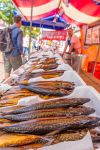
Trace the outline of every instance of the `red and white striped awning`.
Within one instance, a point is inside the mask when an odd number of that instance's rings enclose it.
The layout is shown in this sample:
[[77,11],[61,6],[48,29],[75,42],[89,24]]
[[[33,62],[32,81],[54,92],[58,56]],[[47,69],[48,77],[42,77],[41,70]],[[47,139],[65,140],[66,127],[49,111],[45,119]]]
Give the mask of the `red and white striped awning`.
[[[33,20],[41,19],[41,18],[53,15],[57,13],[59,8],[58,9],[60,2],[60,0],[33,0]],[[19,9],[22,13],[24,17],[28,19],[29,21],[31,14],[31,8],[32,0],[13,0],[13,1],[15,4]]]
[[96,2],[95,4],[93,0],[71,0],[71,4],[70,2],[69,7],[66,6],[66,1],[68,0],[62,0],[61,5],[62,3],[62,7],[64,11],[64,18],[68,19],[68,18],[72,20],[72,23],[74,19],[75,22],[86,24],[89,24],[96,21],[100,19],[100,5],[97,5]]
[[[44,17],[50,16],[58,13],[61,8],[64,12],[64,13],[63,17],[67,20],[66,21],[78,23],[87,24],[94,22],[100,19],[100,5],[98,5],[92,0],[70,0],[70,3],[68,7],[67,6],[66,4],[68,0],[33,0],[33,16],[33,20],[40,19]],[[22,13],[24,17],[28,19],[29,21],[31,14],[31,2],[32,0],[13,0],[14,3]]]

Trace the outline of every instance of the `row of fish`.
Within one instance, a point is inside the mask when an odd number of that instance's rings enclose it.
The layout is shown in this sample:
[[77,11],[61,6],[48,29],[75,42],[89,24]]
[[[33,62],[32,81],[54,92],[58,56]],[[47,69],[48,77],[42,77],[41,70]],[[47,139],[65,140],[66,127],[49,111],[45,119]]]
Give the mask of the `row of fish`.
[[35,82],[30,84],[24,85],[20,85],[20,88],[25,89],[27,89],[37,94],[52,96],[63,96],[71,94],[75,87],[74,83],[69,82],[65,81],[42,81],[38,82]]
[[32,64],[30,70],[31,68],[31,71],[35,69],[43,69],[45,71],[52,71],[53,69],[57,69],[57,68],[59,64],[57,63],[57,59],[55,58],[44,58],[44,60],[43,58],[41,62],[41,58],[39,61],[35,62],[35,65],[34,63]]
[[29,72],[22,76],[22,80],[30,80],[28,79],[33,78],[41,76],[44,78],[48,79],[49,78],[53,78],[58,77],[62,75],[63,75],[64,71],[65,70],[52,70],[54,71],[50,70],[52,71],[46,71],[33,73]]
[[[90,101],[90,99],[84,98],[77,98],[69,99],[64,98],[56,100],[48,101],[34,104],[30,106],[24,107],[19,108],[19,106],[16,106],[16,110],[11,110],[10,108],[6,110],[5,109],[0,110],[1,114],[1,119],[6,119],[12,121],[14,121],[14,123],[0,127],[0,130],[9,133],[9,132],[12,134],[8,134],[8,137],[12,139],[10,143],[6,141],[9,139],[6,136],[6,140],[1,141],[1,147],[4,146],[18,146],[33,143],[31,144],[41,143],[41,147],[51,141],[52,145],[53,144],[63,141],[75,140],[82,139],[86,134],[89,128],[89,130],[90,130],[94,140],[100,140],[100,134],[93,134],[96,133],[91,130],[91,129],[99,125],[100,118],[85,116],[95,112],[95,110],[91,108],[87,107],[81,105],[86,103]],[[5,138],[5,134],[1,136],[1,138]],[[16,142],[13,137],[18,138]],[[28,137],[26,137],[26,134],[28,134]]]
[[72,108],[67,108],[69,109],[63,108],[50,109],[46,109],[31,111],[19,114],[14,114],[10,115],[10,114],[5,116],[1,116],[1,118],[6,119],[8,119],[14,121],[25,121],[38,118],[42,118],[55,117],[65,116],[66,117],[76,116],[83,115],[87,115],[91,114],[95,112],[95,110],[91,108],[83,106],[78,106],[80,107]]
[[[22,149],[22,146],[26,146],[30,144],[32,145],[30,147],[32,148],[33,145],[33,148],[38,147],[36,148],[40,147],[45,146],[49,144],[56,144],[60,142],[67,141],[73,141],[82,139],[87,133],[88,130],[79,130],[81,131],[69,132],[69,133],[67,132],[54,135],[46,135],[45,137],[41,136],[34,135],[30,134],[17,134],[11,133],[6,135],[4,132],[0,137],[0,147],[17,147],[21,146]],[[96,133],[96,131],[94,130],[90,130],[91,135],[93,139],[94,140],[95,140],[95,134],[99,134],[96,138],[99,138],[99,142],[100,141],[100,133]]]
[[35,82],[31,84],[21,85],[17,87],[12,89],[6,93],[1,97],[0,106],[0,107],[7,106],[16,105],[21,98],[29,97],[30,96],[34,96],[38,94],[40,97],[43,96],[42,98],[48,97],[46,98],[52,98],[52,96],[57,97],[65,95],[69,95],[74,89],[74,83],[59,81],[52,81],[54,82],[46,81],[41,81],[39,82]]
[[21,123],[16,123],[6,126],[1,127],[0,130],[7,132],[16,133],[25,133],[39,135],[44,135],[53,131],[58,130],[56,129],[61,129],[68,132],[68,130],[72,130],[74,131],[75,129],[79,129],[92,128],[98,126],[100,119],[100,118],[84,116],[75,116],[73,117],[59,117],[43,118],[39,118],[26,121],[20,122]]
[[[53,69],[57,69],[57,68],[59,64],[57,63],[57,59],[55,58],[47,58],[49,57],[42,59],[42,62],[41,59],[39,59],[36,61],[32,60],[34,61],[31,60],[31,67],[29,67],[26,69],[24,74],[29,74],[28,78],[30,76],[30,72],[31,72],[36,69],[43,69],[45,71],[52,71]],[[19,75],[18,81],[16,80],[17,81],[9,79],[9,83],[12,85],[18,85],[19,83],[19,81],[23,81],[24,79],[24,75],[20,74]],[[50,73],[47,77],[47,75],[43,75],[44,78],[52,78],[60,75],[59,74],[58,72],[57,74],[53,75],[55,74],[51,75],[53,74],[50,75]]]
[[[100,118],[94,117],[90,115],[96,111],[93,108],[87,107],[83,104],[90,102],[90,98],[64,98],[59,96],[64,96],[69,94],[73,91],[75,86],[74,83],[69,82],[55,81],[42,81],[40,82],[35,82],[31,84],[22,84],[10,90],[2,96],[0,104],[1,108],[0,109],[0,148],[11,147],[22,147],[20,148],[26,147],[30,144],[30,148],[37,148],[65,141],[74,141],[82,139],[86,135],[88,131],[90,131],[92,138],[94,142],[100,141],[100,133],[93,128],[100,126]],[[49,97],[55,96],[59,98],[55,99],[52,99],[48,101],[40,102],[27,106],[18,106],[16,105],[19,99],[24,97],[37,95],[35,94],[46,96],[51,96]],[[43,61],[37,60],[36,64],[36,68],[40,67],[45,70],[49,69],[50,70],[56,68],[58,65],[55,58],[46,58]],[[30,72],[34,67],[34,60],[33,65],[30,69],[26,76],[27,81],[31,77],[43,75],[46,76],[51,76],[62,75],[64,71],[47,71],[40,73],[40,72],[35,74]],[[3,107],[5,106],[11,106],[9,107]]]

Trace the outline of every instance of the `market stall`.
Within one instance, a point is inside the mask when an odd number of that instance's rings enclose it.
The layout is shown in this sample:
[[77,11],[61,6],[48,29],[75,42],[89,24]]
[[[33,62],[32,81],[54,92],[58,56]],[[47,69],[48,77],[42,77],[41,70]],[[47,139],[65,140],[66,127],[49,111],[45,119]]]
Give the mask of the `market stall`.
[[98,22],[95,22],[87,26],[88,25],[84,25],[82,28],[83,39],[82,42],[84,43],[83,46],[83,53],[87,55],[87,57],[84,64],[83,69],[84,70],[88,72],[93,74],[93,75],[99,79],[100,79],[99,75],[100,73],[99,74],[100,70],[100,47],[99,49],[100,42],[100,38],[99,40],[100,34],[100,21],[96,21]]

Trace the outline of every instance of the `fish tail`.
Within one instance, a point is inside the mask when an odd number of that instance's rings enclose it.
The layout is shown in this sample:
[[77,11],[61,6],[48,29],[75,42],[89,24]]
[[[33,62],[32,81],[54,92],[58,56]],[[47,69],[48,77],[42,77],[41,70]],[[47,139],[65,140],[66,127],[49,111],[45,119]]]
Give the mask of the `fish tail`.
[[54,139],[50,137],[43,137],[42,139],[46,141],[46,144],[43,146],[48,146],[52,145],[52,144],[54,141]]

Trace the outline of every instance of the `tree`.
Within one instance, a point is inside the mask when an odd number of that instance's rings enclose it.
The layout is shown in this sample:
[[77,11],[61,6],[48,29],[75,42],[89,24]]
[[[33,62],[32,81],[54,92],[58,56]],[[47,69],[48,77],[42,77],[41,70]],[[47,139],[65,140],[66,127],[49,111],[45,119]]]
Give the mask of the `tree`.
[[[14,11],[16,10],[15,6],[13,5],[12,0],[0,0],[0,19],[1,19],[6,23],[9,25],[13,24]],[[38,28],[33,28],[32,32],[32,36],[35,38],[39,35],[40,31],[40,29]],[[22,27],[22,29],[25,34],[26,36],[26,34],[29,35],[30,33],[30,28],[28,27]]]
[[[40,32],[40,28],[33,27],[32,30],[31,34],[33,38],[37,38],[39,36]],[[29,35],[30,35],[30,27],[23,27],[22,25],[22,31],[23,29],[24,36]]]
[[9,25],[13,23],[14,11],[15,10],[16,10],[11,0],[0,0],[0,19],[1,19]]

